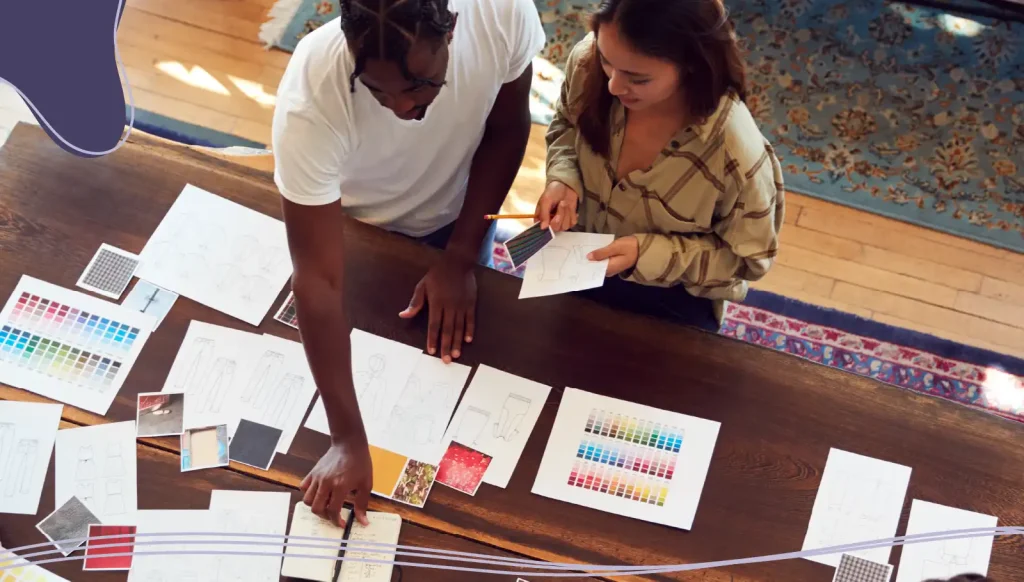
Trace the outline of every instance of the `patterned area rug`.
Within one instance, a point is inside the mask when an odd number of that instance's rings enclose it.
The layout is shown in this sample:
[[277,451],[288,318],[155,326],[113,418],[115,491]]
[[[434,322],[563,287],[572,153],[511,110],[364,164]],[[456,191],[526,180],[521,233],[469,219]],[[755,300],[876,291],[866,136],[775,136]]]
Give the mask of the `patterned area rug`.
[[[1015,374],[1024,374],[1024,362],[1010,357],[962,347],[952,342],[876,323],[872,325],[878,337],[869,337],[843,330],[860,328],[866,319],[789,300],[763,292],[752,291],[747,303],[780,302],[797,303],[803,313],[828,312],[828,318],[839,325],[821,325],[746,304],[729,303],[719,334],[923,394],[941,398],[1024,423],[1024,378]],[[944,345],[948,350],[972,352],[977,362],[967,362],[886,340],[897,335],[933,346]],[[515,271],[502,246],[494,245],[491,267],[521,279],[525,266]]]

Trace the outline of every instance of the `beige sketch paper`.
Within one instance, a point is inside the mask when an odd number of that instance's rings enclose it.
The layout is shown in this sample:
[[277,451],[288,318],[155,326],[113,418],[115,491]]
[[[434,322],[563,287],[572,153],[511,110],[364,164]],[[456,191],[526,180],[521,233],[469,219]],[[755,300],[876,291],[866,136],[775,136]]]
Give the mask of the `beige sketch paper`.
[[353,524],[349,539],[350,543],[366,542],[378,545],[373,546],[376,551],[369,549],[348,549],[339,574],[338,582],[391,582],[395,556],[394,546],[398,544],[402,522],[401,518],[398,514],[378,512],[367,512],[368,526],[363,526],[357,522]]
[[[300,500],[294,506],[289,534],[289,543],[286,547],[281,573],[284,577],[323,582],[332,582],[341,541],[344,536],[344,529],[313,514],[309,506]],[[342,508],[341,519],[348,520],[349,510]],[[290,544],[298,544],[315,545],[319,547],[298,547]],[[338,545],[328,546],[328,540],[336,540]],[[299,539],[292,539],[292,535],[299,538],[322,538],[317,540]],[[324,556],[322,557],[298,557],[296,556]]]
[[105,524],[134,525],[137,502],[136,428],[134,420],[57,431],[55,447],[55,506],[59,507],[72,497],[76,496]]
[[[931,579],[948,579],[964,573],[987,575],[994,537],[974,537],[931,542],[907,544],[903,546],[896,582],[918,582]],[[983,528],[995,528],[998,524],[998,517],[914,499],[912,503],[906,535],[934,533],[956,530]]]
[[276,573],[280,571],[291,500],[290,494],[281,492],[239,491],[233,490],[212,490],[209,507],[216,516],[222,531],[238,534],[261,534],[281,537],[247,538],[264,543],[280,541],[280,545],[267,545],[259,546],[262,556],[225,556],[221,557],[220,570],[228,572],[237,579],[247,582],[277,582],[279,578]]

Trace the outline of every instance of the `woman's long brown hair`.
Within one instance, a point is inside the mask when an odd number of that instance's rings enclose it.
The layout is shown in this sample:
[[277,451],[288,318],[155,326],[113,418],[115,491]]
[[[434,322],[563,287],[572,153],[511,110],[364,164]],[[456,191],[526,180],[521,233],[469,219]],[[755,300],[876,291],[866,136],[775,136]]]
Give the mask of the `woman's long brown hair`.
[[[592,29],[597,36],[601,26],[614,22],[620,33],[634,49],[646,55],[673,62],[680,70],[682,91],[693,119],[704,119],[715,111],[721,98],[732,89],[741,100],[746,98],[746,66],[725,7],[720,0],[603,0],[591,20]],[[610,113],[615,99],[608,90],[608,78],[603,71],[595,42],[593,52],[581,64],[587,75],[578,103],[578,127],[584,139],[595,152],[605,157],[610,155]]]

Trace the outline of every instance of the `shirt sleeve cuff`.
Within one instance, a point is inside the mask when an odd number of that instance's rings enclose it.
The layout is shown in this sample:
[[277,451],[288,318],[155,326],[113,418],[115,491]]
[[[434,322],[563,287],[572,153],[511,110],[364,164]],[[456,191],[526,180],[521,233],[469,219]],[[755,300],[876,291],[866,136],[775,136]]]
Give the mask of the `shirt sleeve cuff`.
[[672,284],[671,280],[657,280],[665,274],[671,261],[673,250],[671,242],[663,235],[644,233],[632,235],[637,238],[639,246],[639,253],[636,265],[620,274],[620,277],[628,281],[643,284],[664,286]]
[[581,199],[581,203],[584,190],[581,177],[579,171],[574,162],[568,162],[566,163],[554,164],[547,169],[546,174],[546,186],[556,181],[564,184],[574,190]]
[[293,190],[285,187],[278,174],[275,171],[275,184],[282,197],[293,203],[304,206],[322,206],[340,201],[340,190],[335,194],[323,194],[319,195],[299,194]]

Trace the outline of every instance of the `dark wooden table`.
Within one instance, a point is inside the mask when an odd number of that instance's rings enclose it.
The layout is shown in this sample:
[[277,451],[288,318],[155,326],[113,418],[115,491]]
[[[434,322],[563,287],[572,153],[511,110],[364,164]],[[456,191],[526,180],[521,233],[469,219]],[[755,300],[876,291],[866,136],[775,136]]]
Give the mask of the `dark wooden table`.
[[[443,487],[436,488],[422,511],[375,498],[372,507],[402,514],[408,522],[471,539],[515,553],[553,561],[641,564],[690,563],[793,551],[800,549],[830,446],[911,466],[913,473],[900,528],[903,532],[913,497],[999,516],[1001,525],[1024,524],[1024,427],[989,415],[732,340],[609,309],[570,295],[519,302],[517,279],[483,268],[477,273],[480,299],[476,340],[464,353],[464,364],[484,363],[555,387],[507,489],[484,486],[473,499]],[[6,297],[23,273],[71,288],[100,243],[106,242],[138,253],[186,182],[279,218],[279,200],[271,176],[151,139],[138,138],[111,156],[89,161],[66,154],[36,128],[18,126],[0,154],[0,297]],[[722,427],[692,532],[676,530],[532,495],[530,489],[565,385],[721,422]],[[348,292],[354,326],[418,347],[425,342],[425,320],[406,322],[396,317],[436,253],[409,240],[351,221],[345,225],[349,251]],[[66,406],[66,418],[84,424],[134,419],[136,393],[160,390],[191,319],[253,331],[245,324],[182,297],[146,346],[106,419]],[[831,569],[803,559],[785,562],[658,577],[654,579],[793,581],[831,579]],[[285,485],[296,486],[328,444],[325,436],[301,428],[288,456],[278,455],[270,473],[237,467]],[[1018,538],[999,538],[995,544],[989,573],[1000,580],[1024,580],[1024,546]],[[268,317],[259,330],[298,340],[297,332]],[[40,398],[8,387],[0,396],[27,400]],[[153,439],[149,443],[176,452],[176,439]]]
[[[142,443],[137,446],[138,493],[139,509],[208,509],[211,491],[219,489],[276,492],[286,492],[292,494],[292,505],[302,498],[293,488],[254,478],[232,470],[219,469],[180,473],[180,458],[176,455]],[[0,538],[7,549],[48,542],[35,526],[42,518],[54,510],[54,471],[52,457],[37,515],[5,515],[0,523]],[[505,557],[516,557],[511,554],[465,539],[431,530],[404,522],[400,536],[399,544]],[[73,582],[123,582],[127,577],[127,572],[82,571],[81,559],[43,565],[44,568]],[[429,568],[405,566],[401,575],[402,581],[444,582],[452,580],[452,572]],[[494,576],[494,580],[515,580],[515,576]],[[74,428],[78,426],[64,422],[60,428]],[[41,552],[47,549],[36,548],[23,553]],[[419,560],[400,556],[399,560]],[[71,556],[82,557],[81,551]],[[61,558],[58,554],[46,558]],[[397,571],[392,578],[398,580]]]

